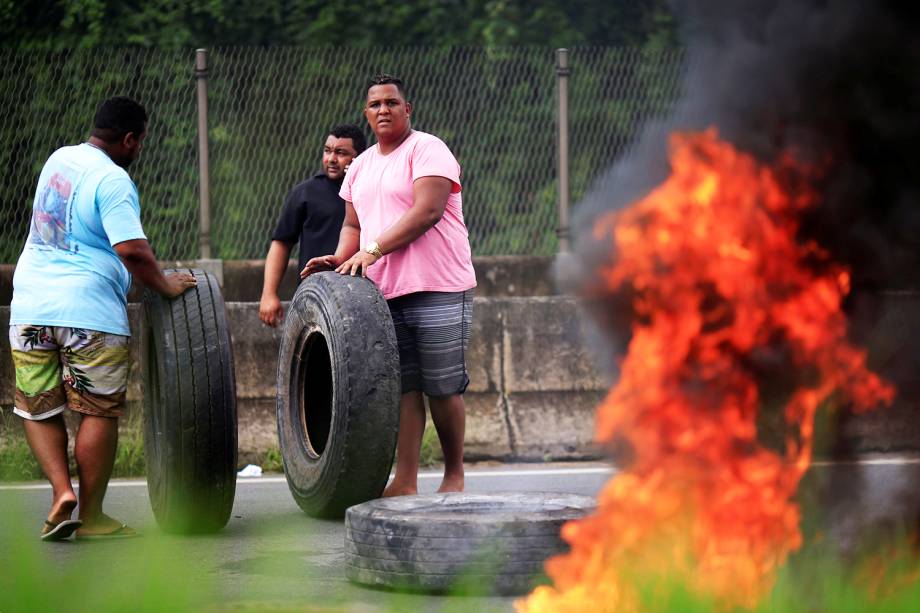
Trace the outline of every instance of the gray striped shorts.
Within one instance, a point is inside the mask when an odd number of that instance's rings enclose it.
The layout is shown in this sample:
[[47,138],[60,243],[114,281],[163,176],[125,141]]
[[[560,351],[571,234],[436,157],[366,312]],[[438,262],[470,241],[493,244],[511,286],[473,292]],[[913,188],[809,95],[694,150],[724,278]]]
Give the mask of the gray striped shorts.
[[463,393],[470,382],[465,363],[465,355],[467,350],[472,319],[473,289],[462,292],[418,292],[387,300],[395,327],[400,359],[402,386],[402,393],[421,391],[429,396],[440,397]]

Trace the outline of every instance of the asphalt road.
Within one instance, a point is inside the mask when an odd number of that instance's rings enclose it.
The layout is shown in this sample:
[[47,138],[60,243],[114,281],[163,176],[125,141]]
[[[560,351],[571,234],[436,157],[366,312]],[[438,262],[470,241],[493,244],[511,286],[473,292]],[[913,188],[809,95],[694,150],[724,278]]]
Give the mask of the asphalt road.
[[[148,502],[144,481],[113,481],[106,499],[106,512],[141,530],[143,537],[124,541],[41,543],[36,539],[50,499],[50,489],[44,484],[0,484],[0,613],[11,611],[10,600],[41,591],[48,584],[50,601],[37,599],[25,610],[55,610],[54,586],[77,593],[78,599],[116,584],[139,603],[162,603],[147,610],[172,610],[181,605],[192,609],[266,611],[512,611],[514,599],[396,594],[347,583],[343,575],[343,522],[310,519],[295,505],[282,475],[239,480],[232,518],[225,530],[216,535],[185,537],[166,535],[158,530]],[[801,487],[809,525],[845,547],[858,544],[860,537],[880,529],[894,530],[915,526],[920,513],[920,458],[883,456],[846,463],[816,465]],[[551,491],[595,495],[614,471],[601,463],[477,466],[468,468],[467,489],[471,492]],[[441,475],[431,472],[423,474],[419,484],[423,493],[436,490]],[[4,594],[4,578],[20,587]]]
[[[37,535],[50,501],[50,488],[44,484],[0,485],[0,507],[8,518],[0,524],[0,574],[6,565],[19,563],[14,559],[3,559],[17,550],[14,540],[29,531],[28,547],[39,555],[37,566],[49,573],[66,573],[78,568],[99,567],[100,574],[115,573],[120,581],[145,585],[143,573],[177,574],[197,587],[180,586],[192,595],[176,593],[180,603],[198,600],[219,610],[233,609],[256,610],[302,610],[309,606],[321,610],[388,611],[428,610],[433,611],[511,611],[514,598],[482,598],[396,594],[354,585],[344,579],[344,529],[342,521],[317,520],[306,516],[296,505],[281,474],[257,478],[239,478],[231,522],[221,533],[209,536],[177,537],[159,532],[150,509],[145,481],[112,481],[106,499],[106,512],[143,532],[143,538],[102,542],[38,543]],[[466,480],[468,492],[549,491],[595,495],[612,473],[610,466],[599,463],[469,466]],[[439,484],[440,473],[425,472],[420,478],[420,493],[434,492]],[[0,613],[5,613],[1,594]]]

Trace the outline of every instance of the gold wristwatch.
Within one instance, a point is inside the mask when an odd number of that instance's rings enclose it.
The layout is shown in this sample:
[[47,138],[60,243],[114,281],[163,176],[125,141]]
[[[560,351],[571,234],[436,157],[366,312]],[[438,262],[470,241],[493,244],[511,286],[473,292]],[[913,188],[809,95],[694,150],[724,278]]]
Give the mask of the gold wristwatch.
[[383,255],[379,247],[379,245],[376,241],[372,241],[365,246],[364,249],[365,252],[375,256],[377,259],[382,258]]

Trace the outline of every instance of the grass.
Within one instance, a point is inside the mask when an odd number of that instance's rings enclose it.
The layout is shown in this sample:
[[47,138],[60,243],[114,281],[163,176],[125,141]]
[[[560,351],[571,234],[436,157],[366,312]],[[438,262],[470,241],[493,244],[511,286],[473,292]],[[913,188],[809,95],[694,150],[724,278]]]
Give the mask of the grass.
[[[39,480],[45,478],[26,441],[22,428],[21,420],[12,413],[12,407],[0,407],[0,482]],[[146,473],[142,417],[140,411],[130,411],[120,428],[119,438],[112,478],[143,477]],[[424,468],[436,465],[443,461],[443,456],[433,423],[429,420],[426,425],[420,452],[420,463]],[[283,472],[283,465],[280,451],[277,446],[272,446],[264,453],[259,464],[265,472]],[[70,473],[76,477],[76,467],[71,457]]]
[[443,452],[441,448],[437,433],[432,421],[430,419],[426,421],[426,426],[424,431],[420,449],[419,463],[421,467],[431,467],[443,463]]
[[[27,443],[22,426],[22,420],[14,415],[11,407],[0,407],[0,481],[26,481],[43,479],[44,476]],[[113,477],[120,478],[144,476],[146,469],[142,424],[140,414],[133,411],[121,426],[113,473]],[[70,474],[76,477],[76,467],[71,456]]]
[[280,450],[277,446],[271,446],[265,453],[259,465],[260,465],[264,472],[283,472],[283,462]]
[[[0,611],[71,610],[77,602],[80,609],[103,613],[128,610],[143,612],[174,611],[224,611],[214,577],[184,555],[182,538],[162,538],[153,533],[126,546],[73,548],[74,554],[61,557],[63,550],[38,542],[31,533],[9,528],[27,523],[14,495],[3,494],[4,521],[0,525],[0,560],[16,560],[0,574]],[[920,564],[916,550],[904,546],[867,548],[855,563],[847,564],[832,552],[813,546],[797,553],[782,571],[772,591],[753,609],[753,613],[819,612],[920,612]],[[672,579],[644,584],[639,579],[637,587],[642,612],[705,612],[729,610]],[[8,408],[0,407],[0,478],[20,480],[42,478],[22,434],[21,425]],[[143,469],[143,436],[136,420],[123,429],[118,460],[120,474],[136,474]],[[256,604],[246,609],[256,611],[345,611],[354,609],[340,604],[282,602]],[[431,463],[440,460],[440,450],[433,427],[427,428],[423,444],[423,461]],[[483,586],[460,578],[450,595],[467,596],[482,594]],[[408,610],[419,601],[400,602],[398,594],[388,594],[381,611]],[[265,452],[263,467],[267,470],[280,470],[281,456],[276,447]],[[440,601],[440,610],[468,610],[469,600],[460,599]],[[341,597],[330,595],[330,603],[341,603]],[[906,535],[895,541],[908,543]],[[597,603],[598,612],[604,610],[603,603]]]
[[13,415],[11,407],[0,407],[0,481],[29,481],[43,478],[43,474],[34,458],[22,432],[21,420]]
[[29,481],[43,478],[43,474],[35,460],[22,431],[21,419],[13,415],[12,407],[0,406],[0,481]]
[[[766,596],[752,608],[728,606],[704,594],[699,594],[675,577],[665,572],[648,581],[641,577],[632,577],[637,597],[637,607],[626,609],[649,613],[707,613],[711,612],[756,613],[915,613],[920,610],[920,563],[917,552],[902,544],[897,546],[876,548],[850,564],[844,563],[837,554],[808,547],[780,571],[775,584]],[[613,610],[601,602],[592,602],[587,595],[581,607],[564,610],[595,610],[600,612]]]
[[142,415],[140,410],[130,412],[120,430],[118,444],[112,477],[120,478],[144,476],[146,472]]
[[[104,613],[130,610],[139,613],[241,610],[265,612],[327,612],[364,610],[348,603],[347,598],[331,587],[324,602],[285,601],[282,594],[277,602],[232,603],[222,600],[217,576],[202,567],[201,560],[189,559],[183,547],[188,537],[170,537],[151,532],[143,538],[108,547],[81,544],[49,545],[38,542],[31,533],[8,528],[24,524],[23,513],[15,497],[4,499],[4,522],[0,526],[0,539],[6,559],[15,560],[0,573],[0,612],[82,610]],[[756,613],[816,612],[861,613],[866,611],[892,613],[920,611],[920,583],[917,578],[920,567],[915,552],[902,546],[865,554],[857,563],[847,565],[831,554],[811,551],[799,553],[781,573],[774,588],[751,612]],[[672,612],[749,611],[727,607],[693,592],[672,576],[663,573],[664,579],[643,583],[641,577],[636,578],[640,612]],[[436,598],[426,601],[431,610],[467,612],[473,604],[467,597],[483,594],[483,584],[464,581],[462,575],[449,595],[463,598]],[[395,591],[382,591],[378,606],[370,610],[399,612],[419,609],[419,598]],[[599,613],[609,610],[603,602],[584,602]],[[286,569],[288,552],[283,552],[276,562]],[[273,567],[271,561],[263,559],[260,563]],[[290,580],[304,580],[295,573]],[[505,611],[508,606],[495,603]],[[219,535],[211,538],[233,538]]]
[[420,465],[424,467],[429,467],[443,462],[443,454],[437,434],[432,422],[430,420],[426,422],[426,427],[423,436],[420,453]]
[[[420,455],[420,465],[424,467],[428,467],[436,465],[443,461],[443,455],[437,435],[433,425],[429,422],[426,426],[421,446]],[[264,472],[283,472],[283,463],[280,449],[276,446],[271,446],[263,455],[259,463]]]
[[[0,577],[0,611],[7,613],[42,611],[73,611],[153,613],[158,612],[180,613],[191,612],[214,613],[227,611],[325,613],[372,611],[399,613],[417,610],[437,610],[446,613],[465,613],[470,610],[469,598],[449,599],[439,596],[428,597],[397,591],[369,591],[375,603],[372,607],[357,601],[347,593],[352,589],[343,582],[332,582],[320,591],[321,598],[292,597],[280,589],[265,602],[250,599],[248,593],[226,589],[226,582],[241,581],[240,575],[229,576],[216,570],[225,561],[207,544],[234,540],[234,532],[227,531],[213,535],[181,537],[150,530],[141,538],[107,543],[43,543],[21,527],[30,523],[24,502],[25,498],[14,493],[0,491],[0,502],[4,520],[0,525],[0,561],[4,565]],[[237,571],[242,577],[282,576],[291,582],[311,581],[309,552],[298,551],[295,539],[280,550],[269,548],[255,558],[244,556]],[[476,611],[508,611],[502,603],[484,602]],[[266,593],[257,591],[256,599]],[[189,542],[195,554],[189,554]]]

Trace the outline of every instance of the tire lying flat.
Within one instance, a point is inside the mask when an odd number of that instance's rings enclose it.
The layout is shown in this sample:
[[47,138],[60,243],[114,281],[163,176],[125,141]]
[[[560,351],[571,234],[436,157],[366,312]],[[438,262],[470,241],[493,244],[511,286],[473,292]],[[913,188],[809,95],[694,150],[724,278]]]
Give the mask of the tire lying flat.
[[345,521],[346,576],[351,580],[363,584],[418,591],[437,592],[456,590],[472,593],[525,594],[542,580],[544,560],[568,550],[559,535],[562,523],[583,517],[594,509],[593,498],[568,494],[540,493],[478,494],[452,493],[400,497],[375,500],[347,509]]
[[193,274],[199,285],[168,301],[150,290],[144,293],[145,322],[142,343],[142,362],[147,476],[151,505],[158,524],[166,531],[176,533],[210,533],[222,529],[229,519],[235,495],[237,455],[237,421],[235,381],[231,342],[224,303],[216,277],[199,269],[177,270]]
[[394,328],[385,300],[370,280],[331,272],[313,274],[298,287],[285,319],[277,371],[277,422],[280,448],[289,488],[296,502],[307,514],[318,517],[341,517],[347,508],[379,496],[386,485],[395,451],[399,415],[400,381],[399,360]]

